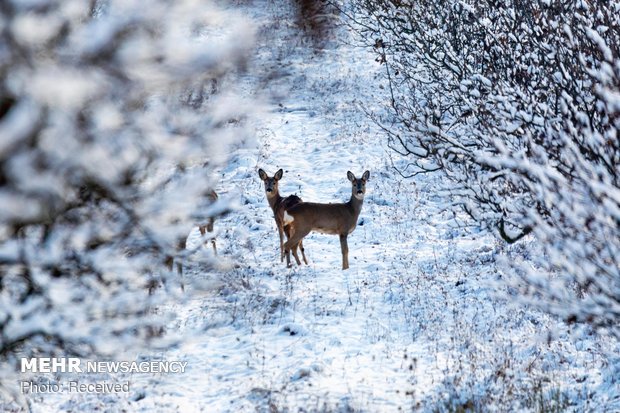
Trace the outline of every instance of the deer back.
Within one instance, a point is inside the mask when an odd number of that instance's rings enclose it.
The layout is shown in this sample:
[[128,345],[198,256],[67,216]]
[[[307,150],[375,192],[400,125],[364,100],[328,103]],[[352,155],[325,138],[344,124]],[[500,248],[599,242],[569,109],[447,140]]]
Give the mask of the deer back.
[[293,207],[303,202],[301,198],[295,195],[289,195],[281,200],[279,204],[276,207],[275,215],[279,222],[283,222],[283,218],[284,212]]
[[327,204],[302,202],[286,210],[287,216],[284,221],[285,225],[289,224],[297,228],[303,228],[312,231],[328,234],[349,234],[355,229],[357,219],[359,212],[349,203],[337,203]]

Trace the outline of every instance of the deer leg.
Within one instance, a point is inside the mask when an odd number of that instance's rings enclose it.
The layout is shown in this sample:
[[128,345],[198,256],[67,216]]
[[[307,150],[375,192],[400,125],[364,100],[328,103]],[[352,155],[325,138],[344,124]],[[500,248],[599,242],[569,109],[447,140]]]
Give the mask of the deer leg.
[[289,269],[292,266],[290,260],[290,249],[289,242],[288,240],[282,245],[283,251],[283,252],[286,256],[286,264]]
[[[297,263],[297,265],[301,265],[301,262],[298,255],[297,248],[298,250],[298,245],[294,245],[292,248],[292,253]],[[284,232],[287,238],[287,240],[291,238],[293,228],[289,225],[285,226],[287,227],[283,227]]]
[[290,252],[285,246],[285,250],[284,250],[286,257],[286,264],[287,268],[293,267],[292,266],[290,262]]
[[340,237],[341,248],[342,254],[342,269],[345,270],[349,268],[348,259],[348,249],[347,238],[347,234],[341,234]]
[[[176,265],[179,276],[179,280],[181,288],[183,292],[185,291],[183,277],[183,260],[185,259],[186,241],[185,237],[178,240],[177,247],[177,251],[178,253],[176,258],[172,258]],[[170,269],[172,270],[172,260],[170,265],[171,265]]]
[[[302,232],[298,232],[293,229],[291,238],[287,239],[289,240],[284,243],[284,249],[286,254],[287,260],[287,267],[291,267],[290,258],[290,253],[291,249],[294,249],[296,255],[296,250],[297,246],[300,242],[310,231]],[[297,258],[298,265],[300,263],[298,256]]]
[[303,242],[301,241],[300,240],[299,245],[300,249],[302,254],[303,260],[304,261],[307,266],[308,264],[308,263],[307,259],[305,255],[305,250],[303,246]]
[[[213,218],[210,218],[208,224],[199,226],[199,230],[202,237],[204,238],[206,232],[210,232],[209,233],[213,232],[214,220]],[[211,238],[211,242],[214,252],[215,255],[217,255],[217,250],[215,238]]]
[[292,253],[297,263],[297,265],[301,265],[301,262],[298,255],[298,245],[294,245],[292,248]]
[[[179,275],[179,279],[181,288],[184,293],[183,270],[182,262],[178,258],[176,259],[171,256],[166,257],[164,264],[171,273],[176,263],[176,268]],[[154,290],[153,286],[148,288],[151,295]],[[164,277],[164,285],[166,279]]]
[[182,292],[185,292],[183,276],[183,269],[182,262],[179,260],[177,260],[176,264],[178,273],[180,278],[180,285]]
[[[280,254],[281,262],[285,261],[284,260],[284,246],[283,248],[284,242],[284,230],[282,226],[278,224],[278,229],[280,241]],[[288,235],[287,233],[287,237],[288,239]]]
[[[174,260],[175,259],[171,256],[166,256],[164,263],[169,272],[172,272]],[[154,293],[155,289],[159,287],[159,282],[154,279],[148,286],[149,295],[151,295]],[[162,284],[165,284],[166,277],[162,277]]]

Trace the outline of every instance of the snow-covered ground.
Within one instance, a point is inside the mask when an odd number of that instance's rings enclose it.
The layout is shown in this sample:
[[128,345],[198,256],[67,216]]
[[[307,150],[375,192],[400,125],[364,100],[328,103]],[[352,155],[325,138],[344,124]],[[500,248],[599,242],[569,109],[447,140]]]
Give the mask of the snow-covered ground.
[[[174,305],[179,317],[171,327],[193,338],[161,357],[188,362],[188,370],[182,375],[137,375],[132,378],[132,393],[103,399],[90,395],[78,400],[41,399],[33,405],[34,411],[50,409],[75,410],[101,408],[136,411],[223,412],[262,411],[491,411],[549,411],[553,408],[581,411],[620,411],[620,395],[607,354],[613,353],[616,343],[502,299],[501,275],[494,258],[516,252],[471,228],[456,228],[452,214],[444,211],[445,200],[436,191],[437,175],[403,179],[392,167],[393,156],[381,131],[363,112],[380,106],[386,98],[379,67],[369,50],[348,45],[354,41],[345,27],[338,30],[339,41],[329,42],[324,50],[316,51],[297,32],[292,11],[274,1],[257,1],[242,6],[260,28],[260,46],[255,64],[262,74],[257,78],[250,69],[241,87],[264,98],[266,108],[256,120],[257,144],[234,153],[234,162],[221,172],[220,195],[240,194],[240,209],[217,221],[219,256],[231,264],[222,274],[190,267],[187,300]],[[310,202],[344,202],[351,196],[347,170],[359,176],[368,168],[370,177],[358,226],[349,237],[350,269],[342,272],[339,239],[335,236],[312,234],[303,241],[310,264],[287,269],[280,261],[276,227],[256,170],[263,167],[271,176],[282,167],[281,194],[296,194]],[[212,288],[199,292],[191,286],[211,282]],[[190,244],[198,241],[197,230],[190,234]]]

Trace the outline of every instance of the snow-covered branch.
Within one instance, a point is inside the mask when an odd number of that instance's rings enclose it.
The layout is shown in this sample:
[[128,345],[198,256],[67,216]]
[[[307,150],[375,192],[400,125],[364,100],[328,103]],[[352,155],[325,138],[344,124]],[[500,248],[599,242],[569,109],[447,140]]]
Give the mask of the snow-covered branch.
[[184,239],[198,219],[208,220],[205,207],[211,202],[208,195],[213,187],[212,169],[226,162],[230,145],[238,145],[249,133],[243,126],[251,105],[242,102],[225,86],[243,67],[253,44],[253,31],[243,18],[217,8],[212,2],[108,0],[89,2],[78,0],[43,0],[34,2],[8,1],[0,5],[0,276],[0,357],[11,357],[16,351],[51,355],[60,352],[79,354],[111,354],[124,348],[148,345],[166,346],[171,342],[159,336],[166,319],[164,315],[155,315],[151,309],[163,299],[164,294],[149,295],[148,287],[153,280],[168,277],[163,263],[177,252],[178,239]]
[[[355,18],[363,23],[358,26],[368,45],[376,49],[380,61],[389,67],[393,96],[390,121],[398,126],[389,130],[390,144],[403,156],[415,159],[407,165],[438,166],[449,179],[448,190],[471,218],[506,241],[513,242],[531,233],[539,252],[533,275],[557,280],[564,292],[561,297],[546,283],[544,288],[530,288],[539,284],[527,275],[523,294],[546,297],[537,303],[570,321],[586,321],[620,335],[617,309],[620,304],[620,197],[619,91],[620,85],[620,2],[542,1],[475,2],[469,1],[358,1]],[[520,269],[519,274],[533,274]]]

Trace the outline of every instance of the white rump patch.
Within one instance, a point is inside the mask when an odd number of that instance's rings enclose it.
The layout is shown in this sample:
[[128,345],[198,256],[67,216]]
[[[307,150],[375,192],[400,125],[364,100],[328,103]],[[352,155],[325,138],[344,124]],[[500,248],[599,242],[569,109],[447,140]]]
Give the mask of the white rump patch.
[[294,221],[294,217],[288,214],[287,211],[284,211],[283,220],[285,225],[288,225]]

